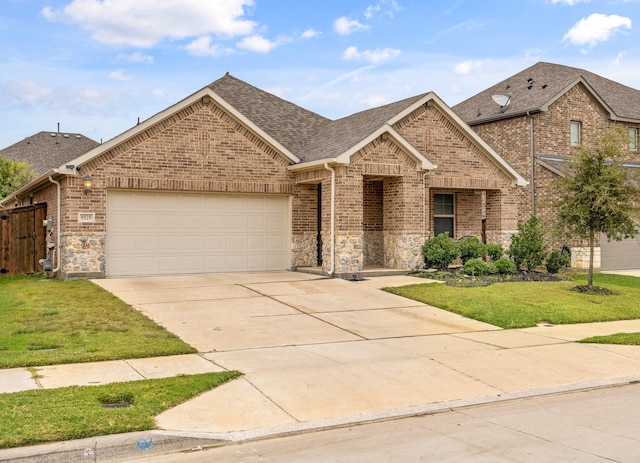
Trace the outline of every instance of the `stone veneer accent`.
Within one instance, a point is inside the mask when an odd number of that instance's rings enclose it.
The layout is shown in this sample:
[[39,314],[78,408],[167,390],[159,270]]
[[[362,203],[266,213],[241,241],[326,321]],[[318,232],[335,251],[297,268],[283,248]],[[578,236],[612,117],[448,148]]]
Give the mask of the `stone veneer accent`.
[[314,232],[306,232],[292,235],[291,260],[292,264],[292,268],[303,267],[312,267],[317,266],[317,234]]
[[385,267],[389,268],[404,269],[410,270],[411,269],[422,268],[424,265],[424,259],[422,255],[422,246],[426,239],[423,233],[391,232],[384,232]]
[[[572,268],[583,269],[589,269],[589,256],[590,252],[588,247],[571,247],[571,262],[570,264]],[[601,251],[600,247],[594,247],[594,268],[596,269],[600,268],[601,264]]]
[[88,234],[86,235],[63,235],[61,238],[62,242],[61,261],[61,271],[65,276],[65,278],[82,277],[104,277],[106,268],[106,261],[105,250],[106,238],[104,234]]

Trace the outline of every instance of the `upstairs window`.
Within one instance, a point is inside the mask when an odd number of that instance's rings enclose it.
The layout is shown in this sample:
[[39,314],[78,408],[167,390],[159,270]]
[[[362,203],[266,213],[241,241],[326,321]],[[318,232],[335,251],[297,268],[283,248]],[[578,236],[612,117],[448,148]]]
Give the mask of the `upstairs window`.
[[634,128],[630,128],[629,131],[629,149],[632,150],[637,150],[638,148],[637,141],[638,143],[638,129]]
[[579,146],[581,141],[581,123],[577,121],[571,121],[570,126],[570,142],[571,146]]

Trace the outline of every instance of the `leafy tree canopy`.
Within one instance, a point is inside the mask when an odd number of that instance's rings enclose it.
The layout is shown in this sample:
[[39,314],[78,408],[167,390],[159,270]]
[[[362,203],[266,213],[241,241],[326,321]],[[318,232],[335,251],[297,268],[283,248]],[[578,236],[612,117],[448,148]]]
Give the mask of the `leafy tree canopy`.
[[0,156],[0,198],[3,198],[22,187],[34,178],[35,178],[35,174],[31,169],[29,164],[5,159]]
[[593,285],[593,254],[595,238],[602,232],[610,240],[618,240],[635,237],[638,233],[637,222],[639,217],[640,193],[636,174],[631,170],[624,168],[621,163],[625,152],[625,144],[628,140],[621,131],[610,130],[591,148],[583,147],[572,164],[572,172],[561,180],[558,184],[561,199],[555,203],[558,218],[557,225],[565,236],[589,241],[590,253],[589,278],[589,286]]

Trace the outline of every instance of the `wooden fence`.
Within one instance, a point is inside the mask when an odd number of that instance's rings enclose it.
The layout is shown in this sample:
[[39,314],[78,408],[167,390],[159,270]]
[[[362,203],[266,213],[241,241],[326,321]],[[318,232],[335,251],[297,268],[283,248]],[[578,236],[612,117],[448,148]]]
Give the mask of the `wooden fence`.
[[0,210],[0,273],[17,274],[24,274],[42,271],[42,267],[38,261],[46,257],[46,236],[47,230],[44,224],[46,217],[46,204],[34,205],[5,210]]

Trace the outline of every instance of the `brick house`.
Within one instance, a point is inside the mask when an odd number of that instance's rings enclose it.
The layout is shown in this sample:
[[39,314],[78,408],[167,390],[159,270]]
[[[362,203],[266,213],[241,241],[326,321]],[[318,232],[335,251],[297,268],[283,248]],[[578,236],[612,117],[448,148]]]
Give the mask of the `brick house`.
[[[584,146],[595,141],[613,126],[622,127],[629,135],[628,158],[631,166],[640,161],[638,146],[638,133],[640,129],[640,91],[626,86],[581,69],[544,62],[540,62],[486,89],[452,108],[479,136],[530,182],[517,191],[521,221],[525,220],[533,213],[546,223],[551,223],[556,217],[552,206],[556,196],[553,190],[553,181],[567,173],[567,162]],[[640,246],[636,240],[609,242],[601,236],[595,262],[604,269],[640,268]],[[572,267],[582,267],[588,264],[588,250],[577,243],[572,243]]]
[[45,203],[53,225],[50,235],[50,264],[60,278],[243,271],[288,270],[303,267],[320,267],[328,275],[349,276],[370,266],[409,270],[422,264],[421,247],[426,238],[446,229],[456,238],[468,235],[483,236],[490,242],[506,242],[517,228],[519,192],[526,180],[479,137],[434,93],[427,93],[332,121],[227,75],[127,131],[48,172],[0,202],[5,207]]

